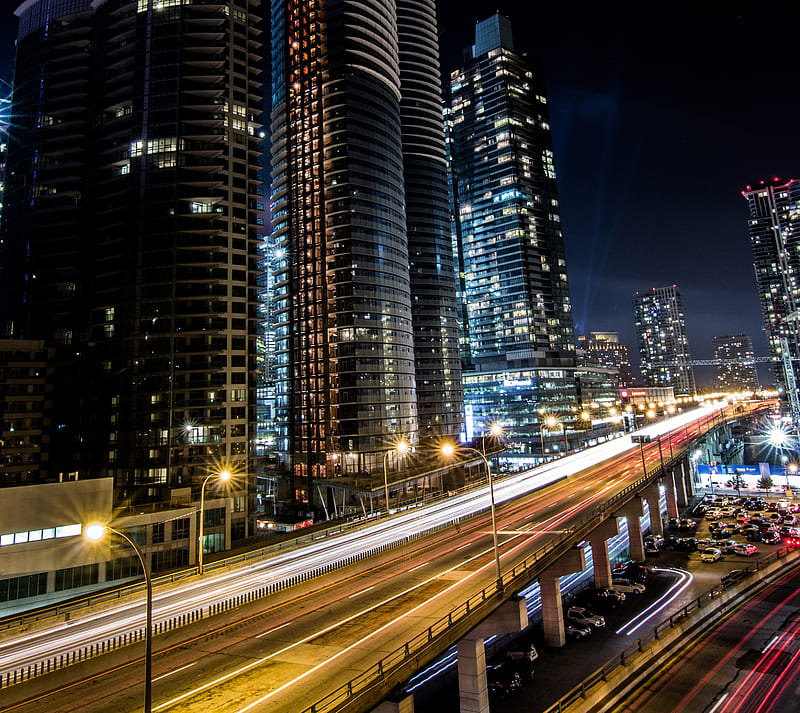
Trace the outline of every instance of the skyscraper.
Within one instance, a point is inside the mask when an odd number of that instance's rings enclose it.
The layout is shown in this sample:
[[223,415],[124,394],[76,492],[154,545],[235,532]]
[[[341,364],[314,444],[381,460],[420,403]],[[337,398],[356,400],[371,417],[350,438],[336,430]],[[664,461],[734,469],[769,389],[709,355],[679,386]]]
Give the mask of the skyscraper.
[[726,391],[756,391],[759,387],[758,377],[755,366],[754,353],[751,338],[746,334],[734,334],[714,337],[713,342],[714,358],[717,363],[717,384],[720,389]]
[[777,381],[788,395],[791,410],[795,415],[800,414],[797,392],[796,358],[800,356],[800,220],[800,181],[796,179],[786,180],[775,178],[746,188],[742,193],[748,203],[749,213],[748,225],[754,260],[754,267],[764,325],[773,362],[773,372]]
[[617,387],[631,387],[634,383],[631,366],[628,346],[619,342],[619,336],[617,332],[590,332],[588,336],[578,336],[578,346],[583,349],[587,358],[592,362],[609,368],[618,369],[618,380]]
[[694,374],[686,331],[681,297],[677,287],[674,285],[660,288],[653,288],[648,292],[635,294],[633,301],[636,330],[638,337],[641,370],[645,386],[654,387],[672,387],[675,396],[693,396],[696,391]]
[[465,373],[465,400],[476,430],[485,429],[491,420],[499,420],[511,433],[512,441],[536,443],[543,412],[570,419],[576,403],[574,332],[547,104],[542,71],[532,60],[515,49],[510,21],[499,14],[476,24],[475,44],[465,52],[466,64],[451,74],[447,114],[455,224],[455,252],[458,260],[465,363],[474,371]]
[[276,406],[280,431],[278,449],[288,476],[282,496],[314,503],[315,483],[359,476],[379,478],[384,454],[400,437],[413,444],[432,437],[457,435],[461,427],[462,404],[454,275],[448,221],[446,172],[434,3],[426,0],[351,0],[313,4],[299,0],[272,1],[272,247],[276,260],[274,293]]
[[254,420],[255,285],[261,186],[258,180],[262,18],[257,0],[224,0],[213,4],[158,0],[25,0],[16,11],[19,19],[3,242],[0,254],[4,325],[9,336],[37,339],[54,348],[53,415],[47,478],[113,476],[118,502],[169,500],[177,490],[197,500],[203,477],[227,467],[236,473],[237,512],[233,539],[244,537],[247,484],[252,471],[250,427]]

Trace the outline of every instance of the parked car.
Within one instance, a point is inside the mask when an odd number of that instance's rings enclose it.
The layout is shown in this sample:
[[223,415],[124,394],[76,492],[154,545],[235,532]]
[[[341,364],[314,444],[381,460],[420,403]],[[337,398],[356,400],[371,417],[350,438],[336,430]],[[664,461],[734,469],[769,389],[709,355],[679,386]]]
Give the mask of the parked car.
[[751,544],[741,544],[733,548],[733,553],[738,555],[747,556],[752,556],[758,554],[758,549],[755,545]]
[[712,540],[708,546],[710,547],[719,549],[723,554],[729,554],[733,553],[733,548],[740,544],[738,541],[730,539],[726,540]]
[[625,579],[646,584],[652,567],[639,563],[633,562],[629,562],[621,566],[617,567],[612,570],[612,578]]
[[796,526],[798,521],[796,515],[792,514],[786,514],[783,518],[783,524],[786,526]]
[[781,537],[780,533],[773,531],[768,531],[766,532],[761,532],[761,542],[765,544],[777,544],[781,542]]
[[625,594],[612,586],[605,588],[590,588],[583,591],[578,595],[580,600],[585,603],[590,605],[603,604],[607,604],[614,606],[618,605],[625,601]]
[[631,593],[640,594],[644,593],[646,588],[644,584],[626,579],[614,578],[612,580],[612,587],[621,592],[626,594]]
[[696,539],[691,537],[687,537],[683,538],[679,538],[675,545],[675,549],[679,551],[690,552],[697,551],[698,547]]
[[592,626],[596,628],[600,628],[604,627],[606,623],[604,617],[594,614],[589,610],[583,607],[570,607],[567,612],[567,619],[573,623],[586,626]]
[[487,666],[488,689],[490,696],[501,698],[520,690],[522,686],[522,678],[519,673],[502,664]]
[[749,569],[736,569],[729,572],[721,577],[721,583],[726,586],[733,584],[741,580],[750,574],[753,571]]
[[565,623],[565,631],[566,635],[576,639],[582,639],[592,634],[592,628],[587,625],[581,624],[576,621],[567,620]]
[[713,563],[720,559],[722,555],[722,553],[720,549],[713,547],[708,547],[700,551],[701,561],[704,562]]
[[538,652],[534,645],[530,644],[531,645],[517,648],[507,651],[506,656],[507,659],[516,661],[523,660],[527,660],[532,662],[537,660],[539,656]]

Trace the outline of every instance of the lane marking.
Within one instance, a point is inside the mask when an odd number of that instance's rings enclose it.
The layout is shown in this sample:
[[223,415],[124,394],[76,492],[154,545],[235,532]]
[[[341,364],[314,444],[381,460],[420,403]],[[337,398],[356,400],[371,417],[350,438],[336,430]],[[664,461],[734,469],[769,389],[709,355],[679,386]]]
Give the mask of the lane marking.
[[161,680],[179,672],[183,671],[195,665],[198,662],[194,662],[184,666],[152,679],[153,682]]

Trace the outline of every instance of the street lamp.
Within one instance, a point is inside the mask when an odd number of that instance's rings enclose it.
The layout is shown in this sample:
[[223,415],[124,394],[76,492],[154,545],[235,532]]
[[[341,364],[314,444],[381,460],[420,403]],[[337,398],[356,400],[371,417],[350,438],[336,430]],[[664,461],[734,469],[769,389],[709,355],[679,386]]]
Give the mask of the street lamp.
[[798,463],[789,463],[786,467],[785,473],[787,494],[790,487],[789,482],[789,473],[796,475],[798,471]]
[[560,421],[553,415],[546,417],[544,424],[550,429],[560,426],[562,428],[565,448],[565,456],[569,450],[567,438],[566,433],[566,427],[564,423]]
[[[496,510],[493,483],[492,475],[490,465],[488,460],[484,454],[474,448],[461,446],[460,450],[473,452],[482,459],[486,469],[490,495],[490,506],[492,527],[493,545],[496,574],[496,585],[498,593],[503,591],[503,583],[499,551],[496,518]],[[450,443],[446,443],[441,446],[440,451],[444,456],[449,457],[455,453],[455,447]]]
[[217,473],[211,473],[205,478],[201,487],[200,517],[199,528],[198,563],[198,574],[203,575],[204,533],[204,518],[205,496],[205,488],[210,479],[216,477],[223,482],[230,480],[232,473],[227,469]]
[[389,503],[389,493],[387,467],[387,458],[392,453],[402,456],[408,452],[410,447],[408,442],[404,440],[400,440],[396,444],[394,448],[386,452],[383,457],[384,490],[387,516],[390,514]]
[[83,534],[87,539],[96,542],[102,539],[107,532],[118,536],[125,540],[133,549],[138,558],[144,573],[146,588],[146,614],[145,637],[145,670],[144,713],[151,713],[152,693],[152,584],[150,569],[141,550],[135,541],[122,532],[100,523],[93,523],[83,527]]

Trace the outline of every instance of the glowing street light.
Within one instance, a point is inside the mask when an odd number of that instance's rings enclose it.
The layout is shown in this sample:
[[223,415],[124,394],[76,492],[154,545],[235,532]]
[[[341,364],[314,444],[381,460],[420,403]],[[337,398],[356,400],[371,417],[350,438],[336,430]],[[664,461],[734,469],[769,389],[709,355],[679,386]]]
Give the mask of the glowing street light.
[[100,523],[93,523],[83,527],[83,534],[88,540],[97,542],[104,538],[107,533],[114,534],[126,541],[133,549],[138,558],[144,574],[146,589],[146,613],[145,636],[145,668],[144,713],[151,713],[152,705],[152,581],[150,569],[141,550],[135,541],[122,532]]
[[[502,592],[503,588],[503,583],[499,551],[496,517],[496,510],[493,483],[492,475],[490,465],[488,460],[484,454],[474,448],[461,446],[460,451],[469,451],[479,456],[485,465],[490,494],[490,503],[492,530],[496,575],[496,587],[498,592]],[[441,454],[447,457],[453,456],[456,450],[453,444],[449,443],[445,443],[440,448]]]
[[401,439],[396,444],[393,449],[385,452],[383,458],[384,491],[385,497],[386,511],[387,517],[390,513],[389,504],[389,493],[387,467],[387,459],[389,455],[393,453],[401,457],[405,455],[411,447],[407,441]]
[[231,479],[232,475],[230,470],[225,469],[218,473],[211,473],[205,478],[201,487],[200,516],[199,528],[198,561],[198,574],[203,575],[204,536],[204,520],[205,498],[205,488],[210,479],[217,477],[220,482],[225,482]]
[[565,448],[565,456],[569,451],[568,443],[566,433],[566,427],[564,423],[560,421],[554,416],[550,415],[545,418],[544,425],[550,430],[559,426],[562,428]]

